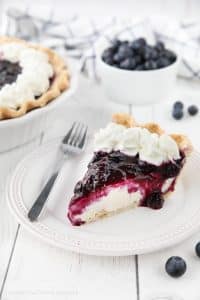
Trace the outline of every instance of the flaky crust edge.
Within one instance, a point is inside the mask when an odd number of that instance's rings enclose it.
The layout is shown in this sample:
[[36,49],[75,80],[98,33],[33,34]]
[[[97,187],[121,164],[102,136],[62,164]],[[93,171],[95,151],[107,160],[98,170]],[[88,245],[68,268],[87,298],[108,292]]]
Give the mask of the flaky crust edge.
[[[124,113],[115,113],[117,114],[113,114],[112,119],[113,122],[123,125],[127,127],[140,127],[145,128],[151,132],[160,135],[166,132],[156,123],[151,122],[149,123],[141,124],[137,123],[133,117],[128,114]],[[178,134],[169,134],[177,144],[180,150],[184,152],[186,156],[188,156],[192,153],[193,149],[192,143],[186,135]]]
[[34,109],[37,108],[43,107],[55,99],[65,90],[69,88],[70,84],[70,75],[68,70],[63,60],[60,56],[50,49],[37,45],[33,45],[22,40],[17,38],[12,37],[0,36],[0,44],[9,43],[15,42],[23,44],[31,48],[38,49],[48,55],[49,61],[53,68],[54,72],[54,79],[47,92],[46,92],[41,96],[35,100],[31,100],[27,99],[18,109],[8,108],[10,107],[4,107],[0,106],[0,120],[16,118],[21,116]]

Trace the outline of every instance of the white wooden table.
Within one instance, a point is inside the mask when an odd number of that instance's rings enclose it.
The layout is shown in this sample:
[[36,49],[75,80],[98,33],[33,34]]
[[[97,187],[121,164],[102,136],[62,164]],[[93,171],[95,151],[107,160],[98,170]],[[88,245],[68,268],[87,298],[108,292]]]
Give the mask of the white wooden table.
[[[0,279],[0,300],[63,299],[75,300],[84,299],[134,299],[141,300],[150,299],[155,295],[180,295],[183,299],[198,300],[200,296],[199,284],[200,280],[200,259],[195,257],[194,248],[195,243],[200,240],[200,233],[181,244],[170,249],[147,255],[123,257],[93,257],[69,252],[54,248],[36,239],[26,232],[13,218],[9,212],[4,199],[5,182],[10,176],[15,165],[24,155],[53,137],[64,134],[66,125],[73,120],[81,118],[81,120],[87,122],[92,130],[106,123],[113,112],[128,111],[130,107],[122,106],[108,101],[102,91],[101,87],[86,79],[81,77],[79,89],[76,94],[67,105],[65,110],[58,112],[58,120],[53,122],[51,128],[36,140],[29,144],[14,150],[0,155]],[[197,149],[200,145],[199,132],[200,116],[193,118],[186,118],[182,121],[173,121],[170,117],[169,104],[162,104],[152,108],[131,108],[131,113],[140,121],[147,121],[152,120],[160,122],[162,126],[169,130],[188,133]],[[199,83],[186,82],[178,80],[176,92],[172,100],[183,99],[193,103],[200,102],[200,88]],[[171,255],[181,255],[187,260],[188,266],[186,274],[181,278],[177,280],[169,277],[164,270],[164,264]],[[173,298],[163,298],[172,300]]]

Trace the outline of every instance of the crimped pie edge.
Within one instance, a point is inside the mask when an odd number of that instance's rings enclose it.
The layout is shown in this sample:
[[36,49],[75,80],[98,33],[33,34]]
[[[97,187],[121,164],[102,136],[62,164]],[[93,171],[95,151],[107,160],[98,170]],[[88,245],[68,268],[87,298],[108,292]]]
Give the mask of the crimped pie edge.
[[21,106],[17,109],[6,107],[0,107],[0,120],[9,119],[19,117],[36,108],[43,107],[56,98],[65,90],[70,87],[70,75],[68,70],[63,60],[60,56],[50,49],[37,45],[33,45],[23,40],[16,38],[12,37],[0,36],[0,44],[8,43],[12,43],[12,42],[24,44],[27,47],[37,49],[45,53],[48,57],[51,64],[53,68],[54,74],[54,79],[48,90],[41,96],[35,100],[28,100],[21,104]]
[[[120,124],[127,127],[140,127],[145,128],[151,132],[160,135],[166,132],[156,123],[151,122],[149,123],[141,124],[137,123],[133,117],[128,114],[124,113],[117,113],[112,115],[112,121],[118,124]],[[177,144],[180,150],[182,150],[187,156],[190,155],[193,150],[193,147],[191,142],[187,136],[186,135],[178,134],[169,134],[169,135]]]

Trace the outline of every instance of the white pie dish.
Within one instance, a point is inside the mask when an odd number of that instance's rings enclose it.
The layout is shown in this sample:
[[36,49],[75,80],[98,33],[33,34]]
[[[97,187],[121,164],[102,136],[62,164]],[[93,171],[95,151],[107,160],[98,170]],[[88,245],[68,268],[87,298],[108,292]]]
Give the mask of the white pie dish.
[[70,87],[60,95],[60,96],[53,100],[45,106],[31,111],[20,117],[11,119],[4,120],[0,120],[0,136],[1,140],[0,145],[0,153],[8,151],[13,149],[19,146],[27,143],[40,136],[50,125],[53,120],[58,117],[58,113],[59,109],[65,108],[65,106],[69,100],[76,90],[77,86],[78,77],[78,73],[75,66],[67,60],[67,66],[68,66],[71,78],[70,81]]
[[11,179],[8,183],[6,191],[6,196],[9,207],[12,213],[21,225],[37,238],[56,247],[92,255],[118,256],[125,255],[142,254],[159,250],[173,245],[184,240],[200,229],[200,203],[196,197],[200,191],[199,181],[198,177],[191,176],[194,172],[198,173],[200,169],[200,154],[195,152],[189,157],[177,184],[175,192],[170,195],[166,200],[163,208],[159,210],[152,210],[148,208],[142,207],[127,211],[112,217],[102,219],[96,222],[77,227],[72,226],[67,218],[67,207],[71,197],[75,183],[81,178],[88,162],[91,158],[91,144],[88,143],[84,152],[78,157],[70,158],[66,163],[60,174],[57,182],[46,205],[46,207],[38,222],[30,222],[27,217],[27,213],[38,194],[41,189],[41,185],[46,179],[46,169],[55,158],[57,148],[61,139],[59,139],[42,146],[30,154],[19,163]]
[[180,60],[180,56],[176,53],[177,57],[176,61],[170,65],[166,67],[160,69],[154,70],[140,71],[134,70],[125,70],[114,67],[107,64],[102,60],[102,54],[104,50],[110,46],[110,42],[104,37],[101,37],[97,42],[95,46],[96,52],[97,73],[101,80],[102,86],[110,99],[115,102],[124,104],[145,105],[157,103],[161,103],[165,101],[170,99],[173,94],[173,88],[174,88]]

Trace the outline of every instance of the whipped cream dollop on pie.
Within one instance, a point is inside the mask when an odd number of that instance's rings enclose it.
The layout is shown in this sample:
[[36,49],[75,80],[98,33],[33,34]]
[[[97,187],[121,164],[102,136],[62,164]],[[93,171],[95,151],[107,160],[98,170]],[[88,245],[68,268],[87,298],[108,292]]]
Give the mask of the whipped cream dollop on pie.
[[145,128],[137,127],[127,128],[119,124],[112,122],[105,128],[100,130],[95,136],[94,142],[95,146],[95,151],[104,151],[109,152],[114,150],[116,151],[118,150],[128,155],[134,155],[138,154],[140,159],[147,162],[152,164],[159,165],[164,162],[171,160],[175,160],[180,158],[180,154],[178,146],[176,142],[169,135],[165,134],[158,135],[157,133],[152,133]]
[[191,153],[192,149],[191,143],[186,136],[173,134],[171,135],[166,134],[157,124],[152,123],[141,125],[136,123],[130,116],[122,114],[117,114],[113,116],[113,121],[94,135],[94,152],[93,157],[83,178],[75,186],[74,193],[68,208],[68,218],[73,225],[80,225],[94,221],[101,217],[111,215],[121,211],[140,206],[148,207],[154,209],[159,209],[163,206],[165,197],[174,190],[177,179],[186,161],[187,156]]
[[57,97],[63,91],[69,87],[69,76],[67,68],[64,63],[64,62],[56,53],[49,49],[38,46],[32,45],[24,41],[13,38],[5,37],[1,37],[0,40],[0,119],[11,118],[21,116],[32,109],[43,106]]

